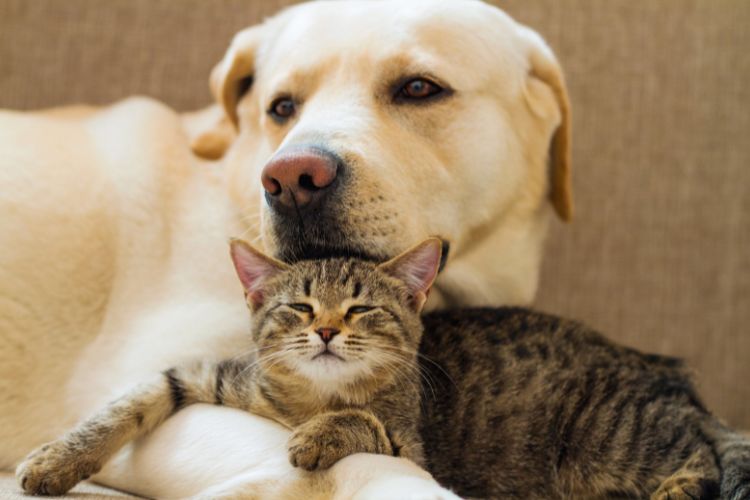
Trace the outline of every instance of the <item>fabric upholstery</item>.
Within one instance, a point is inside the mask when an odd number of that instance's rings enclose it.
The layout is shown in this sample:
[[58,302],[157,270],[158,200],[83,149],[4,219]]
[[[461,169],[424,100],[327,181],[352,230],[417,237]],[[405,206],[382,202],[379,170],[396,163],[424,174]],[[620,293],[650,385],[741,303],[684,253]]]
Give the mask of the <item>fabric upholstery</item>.
[[[750,71],[750,2],[739,0],[592,1],[588,0],[507,0],[497,4],[544,35],[561,59],[569,84],[574,114],[574,176],[576,216],[572,225],[552,224],[537,306],[542,309],[582,319],[624,343],[644,349],[685,357],[694,369],[709,407],[734,425],[750,427],[750,242]],[[195,0],[0,0],[0,107],[27,109],[82,102],[104,104],[131,94],[151,95],[183,111],[208,104],[207,75],[236,31],[280,9],[287,1]]]

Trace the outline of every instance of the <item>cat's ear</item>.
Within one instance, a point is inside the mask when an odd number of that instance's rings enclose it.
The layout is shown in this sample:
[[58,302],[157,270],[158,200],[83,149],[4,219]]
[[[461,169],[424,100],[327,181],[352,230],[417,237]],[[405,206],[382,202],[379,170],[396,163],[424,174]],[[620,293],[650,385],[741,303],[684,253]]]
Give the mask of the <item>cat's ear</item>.
[[419,244],[396,257],[380,265],[378,269],[404,282],[409,289],[412,299],[412,306],[419,313],[425,303],[431,287],[437,275],[441,262],[442,249],[443,245],[440,239],[433,237]]
[[244,241],[237,239],[232,239],[230,243],[230,253],[238,276],[243,286],[249,305],[256,309],[262,305],[264,300],[264,289],[269,279],[279,272],[289,268],[286,264],[267,256]]

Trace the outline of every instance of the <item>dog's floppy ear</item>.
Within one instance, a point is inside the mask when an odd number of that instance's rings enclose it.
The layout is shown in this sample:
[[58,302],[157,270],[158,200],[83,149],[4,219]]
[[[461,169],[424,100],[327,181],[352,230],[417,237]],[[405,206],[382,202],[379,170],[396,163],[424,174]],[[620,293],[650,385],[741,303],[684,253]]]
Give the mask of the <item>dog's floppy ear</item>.
[[256,54],[261,41],[264,30],[264,25],[259,25],[238,32],[234,37],[222,60],[213,68],[209,83],[212,94],[223,111],[223,117],[211,128],[202,133],[194,139],[191,145],[194,153],[204,158],[211,159],[221,158],[233,141],[239,126],[239,122],[236,108],[240,99],[252,86]]
[[550,146],[550,199],[559,217],[565,221],[571,221],[573,214],[571,150],[571,119],[570,104],[562,70],[552,51],[537,33],[524,27],[524,36],[529,42],[529,77],[526,89],[526,99],[533,111],[543,117],[559,117],[557,128],[553,134]]
[[192,138],[190,145],[192,152],[202,158],[209,160],[217,160],[223,157],[226,151],[234,141],[237,134],[234,126],[230,123],[223,110],[219,110],[215,105],[209,109],[197,112],[196,115],[200,114],[202,115],[196,127],[192,127],[188,132]]
[[213,69],[210,79],[210,88],[218,104],[223,108],[226,115],[232,125],[237,129],[239,124],[236,106],[239,100],[251,87],[255,68],[255,60],[258,48],[260,44],[264,30],[264,24],[243,30],[236,34],[223,58]]

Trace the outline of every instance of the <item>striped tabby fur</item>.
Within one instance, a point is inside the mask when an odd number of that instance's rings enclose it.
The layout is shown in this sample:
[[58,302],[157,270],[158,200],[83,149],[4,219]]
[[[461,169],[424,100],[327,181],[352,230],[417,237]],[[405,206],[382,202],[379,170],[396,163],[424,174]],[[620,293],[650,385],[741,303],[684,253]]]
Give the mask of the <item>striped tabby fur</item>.
[[441,484],[450,485],[460,495],[485,498],[554,499],[609,498],[703,499],[714,498],[737,500],[750,498],[750,441],[726,428],[704,408],[680,359],[646,354],[616,345],[580,323],[519,308],[486,308],[433,313],[425,316],[421,363],[431,387],[425,392],[421,428],[428,468]]

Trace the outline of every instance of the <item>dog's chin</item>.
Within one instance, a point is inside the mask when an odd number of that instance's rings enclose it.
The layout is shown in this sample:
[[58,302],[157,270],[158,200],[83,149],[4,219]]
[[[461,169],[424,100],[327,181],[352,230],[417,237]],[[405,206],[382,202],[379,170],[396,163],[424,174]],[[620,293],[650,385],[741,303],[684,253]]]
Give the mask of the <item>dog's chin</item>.
[[283,220],[276,220],[272,217],[271,229],[268,235],[273,243],[274,256],[283,261],[292,263],[303,260],[344,257],[376,262],[382,262],[391,257],[390,253],[372,244],[361,241],[351,236],[355,231],[348,231],[345,225],[323,219],[316,221],[309,221],[303,226],[295,221]]
[[338,246],[311,244],[307,244],[295,247],[281,247],[278,257],[287,262],[294,262],[302,260],[324,259],[331,258],[353,258],[375,262],[379,262],[387,259],[369,251],[367,249],[353,245]]

